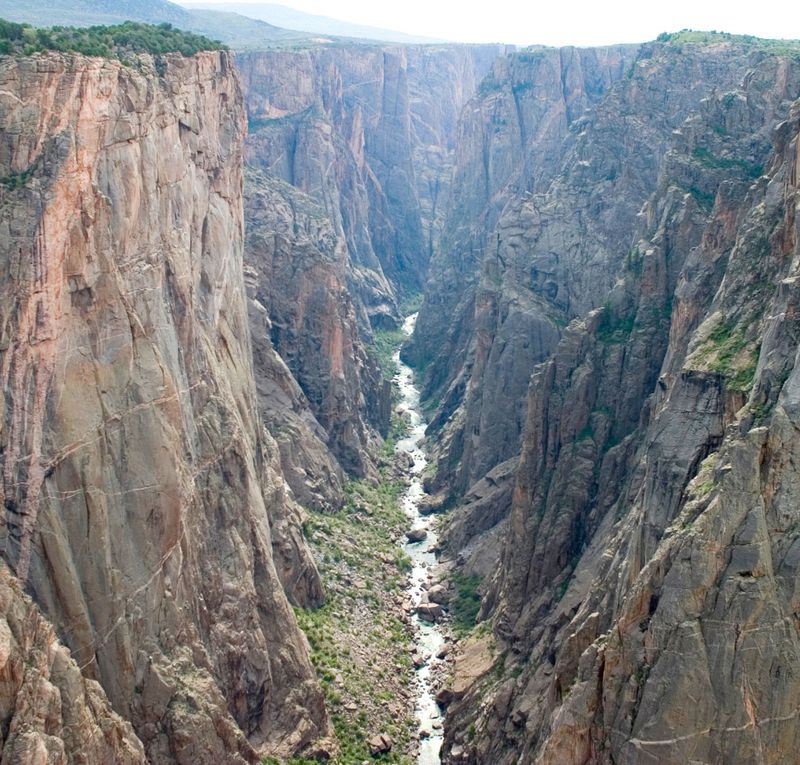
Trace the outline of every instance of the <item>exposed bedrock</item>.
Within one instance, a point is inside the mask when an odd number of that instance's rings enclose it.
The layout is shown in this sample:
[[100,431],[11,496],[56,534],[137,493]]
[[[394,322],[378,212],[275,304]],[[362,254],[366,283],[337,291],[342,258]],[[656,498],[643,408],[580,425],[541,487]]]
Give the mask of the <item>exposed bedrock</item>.
[[[646,94],[659,103],[677,93],[669,134],[654,169],[653,183],[622,241],[613,281],[563,330],[556,349],[532,374],[502,564],[487,586],[482,615],[493,619],[499,669],[474,683],[450,708],[446,742],[448,762],[629,763],[783,762],[797,746],[798,646],[794,598],[796,526],[794,487],[793,384],[798,336],[795,289],[798,116],[790,107],[800,92],[800,70],[793,60],[734,45],[682,46],[655,46],[607,96],[617,108],[589,114],[585,131],[619,109],[624,92]],[[717,84],[693,105],[683,100],[695,87],[692,71]],[[593,215],[604,215],[610,202],[597,202]],[[671,87],[659,85],[663,66]],[[624,135],[622,125],[607,130]]]
[[398,299],[421,290],[430,254],[438,239],[444,202],[448,195],[454,128],[461,108],[497,55],[504,53],[504,46],[434,46],[382,47],[378,45],[244,53],[238,57],[246,98],[250,130],[246,154],[249,163],[313,197],[330,220],[334,233],[344,240],[349,261],[348,282],[364,330],[398,325]]
[[0,175],[21,180],[0,189],[0,371],[5,396],[0,428],[0,480],[5,505],[1,530],[3,556],[67,645],[85,678],[83,693],[98,697],[98,714],[106,715],[97,679],[116,713],[131,721],[150,761],[160,763],[254,763],[259,751],[293,753],[328,732],[328,719],[302,637],[288,602],[315,603],[322,596],[318,574],[297,527],[298,512],[280,469],[279,449],[258,418],[242,261],[242,148],[244,113],[241,91],[228,53],[202,53],[192,56],[138,57],[134,63],[57,54],[2,58],[0,68]]

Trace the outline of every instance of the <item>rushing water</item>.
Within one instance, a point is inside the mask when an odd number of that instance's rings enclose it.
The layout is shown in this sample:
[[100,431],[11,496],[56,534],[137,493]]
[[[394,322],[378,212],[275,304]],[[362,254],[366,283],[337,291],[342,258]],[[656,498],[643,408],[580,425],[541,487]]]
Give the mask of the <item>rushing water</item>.
[[[417,543],[407,543],[403,546],[413,565],[407,592],[414,607],[421,603],[428,584],[429,574],[437,562],[433,550],[438,538],[431,526],[432,516],[422,516],[419,511],[420,500],[425,496],[422,484],[422,474],[428,461],[421,447],[426,425],[420,407],[420,394],[414,383],[412,370],[400,361],[398,352],[395,357],[399,370],[396,378],[401,398],[399,406],[404,412],[410,426],[407,436],[398,442],[396,451],[408,453],[413,459],[410,484],[402,499],[403,507],[410,519],[412,528],[424,528],[427,532],[427,538]],[[417,693],[416,713],[420,729],[430,732],[430,736],[420,741],[418,765],[440,765],[440,750],[443,740],[440,711],[434,697],[432,665],[444,643],[444,636],[439,626],[420,619],[414,611],[412,618],[415,632],[414,645],[417,654],[425,660],[425,664],[415,672]],[[409,336],[413,331],[417,315],[413,314],[405,319],[402,331]]]

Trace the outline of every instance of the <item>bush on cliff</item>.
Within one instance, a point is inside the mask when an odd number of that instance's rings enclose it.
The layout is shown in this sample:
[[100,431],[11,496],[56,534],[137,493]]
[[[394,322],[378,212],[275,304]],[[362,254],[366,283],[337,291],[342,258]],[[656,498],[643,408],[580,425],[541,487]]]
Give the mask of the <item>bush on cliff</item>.
[[130,22],[112,26],[96,26],[85,28],[61,27],[37,28],[0,19],[0,54],[17,54],[30,55],[37,52],[51,51],[76,52],[84,55],[111,58],[120,58],[127,54],[143,53],[158,54],[175,52],[190,56],[200,51],[227,49],[223,44],[198,35],[175,28],[167,23],[152,25]]

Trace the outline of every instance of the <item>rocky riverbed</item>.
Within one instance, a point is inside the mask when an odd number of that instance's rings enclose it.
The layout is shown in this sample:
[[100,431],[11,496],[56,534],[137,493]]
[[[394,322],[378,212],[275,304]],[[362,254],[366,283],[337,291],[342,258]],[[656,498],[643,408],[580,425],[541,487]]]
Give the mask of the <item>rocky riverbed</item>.
[[[436,562],[437,534],[434,527],[432,514],[423,514],[425,494],[422,478],[428,460],[422,445],[427,424],[421,412],[419,391],[415,384],[412,370],[401,361],[398,353],[394,356],[399,369],[395,381],[400,393],[398,409],[408,423],[407,435],[397,442],[396,453],[408,455],[410,481],[402,497],[402,507],[411,522],[411,529],[406,531],[404,549],[412,563],[407,592],[411,607],[413,628],[416,702],[415,712],[419,727],[420,743],[417,758],[418,765],[437,765],[441,762],[439,753],[443,739],[441,712],[434,696],[438,673],[447,654],[445,633],[440,623],[445,613],[447,594],[442,584],[432,584]],[[409,336],[413,331],[416,313],[405,319],[403,330]]]

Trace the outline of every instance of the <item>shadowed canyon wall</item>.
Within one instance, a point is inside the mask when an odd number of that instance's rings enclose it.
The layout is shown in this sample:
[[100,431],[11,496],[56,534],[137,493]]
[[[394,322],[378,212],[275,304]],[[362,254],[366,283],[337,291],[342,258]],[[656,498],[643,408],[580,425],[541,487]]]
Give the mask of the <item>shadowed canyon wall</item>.
[[436,473],[425,478],[436,504],[453,504],[442,544],[460,570],[482,578],[479,639],[492,644],[492,669],[455,693],[445,721],[445,763],[784,763],[798,746],[797,501],[797,182],[800,62],[777,45],[718,37],[700,45],[675,38],[645,45],[508,51],[501,46],[318,46],[238,55],[219,52],[112,60],[54,53],[0,58],[0,365],[4,394],[1,430],[0,708],[4,762],[255,763],[262,754],[331,753],[329,717],[291,607],[322,604],[323,586],[301,530],[308,510],[338,511],[349,476],[377,480],[375,454],[390,421],[391,392],[369,347],[377,332],[397,328],[402,300],[426,290],[413,341],[404,352],[422,375]]
[[248,166],[245,212],[247,234],[245,250],[253,296],[265,310],[254,316],[253,338],[267,336],[301,389],[292,393],[281,383],[282,396],[297,402],[298,392],[303,396],[314,423],[285,422],[287,406],[275,403],[276,386],[265,383],[279,376],[269,355],[256,352],[256,370],[263,416],[277,427],[284,471],[295,495],[309,507],[339,507],[343,470],[358,476],[374,476],[375,433],[387,434],[390,415],[390,392],[368,350],[373,331],[397,327],[400,299],[420,291],[431,252],[437,244],[447,197],[457,121],[461,109],[496,56],[505,53],[504,46],[371,46],[324,46],[238,55],[250,127],[245,153]]
[[[791,104],[800,94],[800,65],[790,56],[734,41],[699,46],[678,41],[641,47],[626,72],[573,126],[560,145],[561,167],[543,188],[513,189],[460,299],[471,304],[464,327],[447,337],[465,350],[451,370],[434,358],[429,369],[430,391],[447,390],[453,404],[438,422],[445,435],[439,483],[455,493],[479,478],[456,513],[447,539],[453,551],[467,550],[461,561],[480,567],[480,537],[499,520],[501,566],[486,570],[482,616],[491,620],[496,648],[495,667],[449,707],[446,762],[502,763],[784,762],[796,746],[798,640],[794,599],[796,527],[792,505],[792,383],[797,340],[794,300],[797,115]],[[521,395],[523,380],[527,393],[522,413],[520,458],[490,469],[507,455],[485,431],[485,422],[504,421],[502,398]],[[507,371],[520,362],[531,373],[530,382]],[[545,336],[541,349],[525,353],[526,344]]]
[[397,299],[421,290],[430,253],[437,240],[449,172],[455,126],[463,103],[472,95],[494,59],[505,52],[504,46],[421,46],[399,47],[357,46],[316,47],[305,50],[243,53],[238,57],[250,125],[246,161],[310,195],[326,213],[336,234],[343,238],[349,261],[348,281],[364,328],[396,325],[399,318]]

